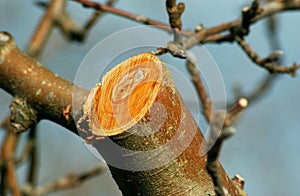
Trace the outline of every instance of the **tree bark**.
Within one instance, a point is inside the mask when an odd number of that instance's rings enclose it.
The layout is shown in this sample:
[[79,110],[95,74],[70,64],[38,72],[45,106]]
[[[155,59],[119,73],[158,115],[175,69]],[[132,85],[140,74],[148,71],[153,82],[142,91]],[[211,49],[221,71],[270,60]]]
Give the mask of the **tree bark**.
[[[85,121],[88,120],[90,131],[97,136],[110,136],[102,141],[95,139],[91,142],[108,163],[112,174],[124,195],[215,195],[212,180],[205,170],[206,162],[206,155],[200,155],[200,148],[206,147],[205,142],[202,134],[176,88],[168,68],[157,57],[150,53],[144,53],[126,60],[114,68],[103,77],[102,84],[98,84],[96,88],[92,90],[85,104]],[[239,194],[222,168],[221,173],[224,187],[231,196]]]
[[[78,135],[74,119],[78,119],[82,112],[82,104],[86,98],[88,91],[85,90],[58,76],[18,49],[14,42],[13,38],[8,33],[0,32],[0,87],[16,98],[22,100],[22,104],[32,108],[36,113],[37,120],[47,119],[59,124],[70,130],[74,133]],[[34,119],[24,118],[20,121],[30,121]],[[16,122],[21,124],[27,122]],[[35,116],[31,116],[30,118],[35,118]]]
[[[149,53],[145,56],[150,58],[146,70],[149,71],[139,75],[144,68],[135,65],[131,67],[138,75],[133,74],[135,81],[141,81],[141,76],[147,79],[147,73],[152,73],[150,79],[141,86],[146,91],[141,91],[143,96],[135,97],[137,102],[130,105],[133,109],[129,116],[133,116],[133,120],[129,118],[118,121],[121,126],[128,125],[125,129],[115,129],[119,123],[115,124],[114,129],[109,129],[109,123],[100,121],[100,127],[106,127],[104,132],[97,132],[94,126],[90,126],[87,134],[94,134],[102,136],[110,136],[100,141],[95,138],[92,142],[108,163],[113,177],[124,195],[214,195],[214,188],[211,180],[205,169],[206,156],[200,156],[199,152],[201,145],[204,141],[203,136],[177,91],[169,72],[160,60]],[[85,110],[90,109],[94,111],[95,105],[86,107],[90,102],[94,104],[102,98],[107,99],[111,98],[113,88],[108,91],[104,89],[109,87],[109,80],[114,79],[117,83],[123,75],[118,73],[116,77],[105,77],[100,88],[100,92],[91,91],[92,99],[87,99],[87,91],[61,78],[42,66],[18,49],[10,35],[2,32],[0,36],[0,87],[15,97],[22,99],[28,107],[32,108],[38,120],[48,119],[63,126],[78,135],[75,122],[81,117],[90,119],[92,112],[83,115],[83,103],[86,99]],[[232,195],[238,195],[237,191],[222,168],[221,173],[225,189]],[[132,94],[140,95],[137,86],[133,85],[128,88]],[[123,90],[115,93],[116,97],[125,98]],[[138,112],[134,108],[145,112],[140,117]],[[98,108],[95,113],[104,114]],[[111,94],[101,94],[101,92],[111,92]],[[139,105],[139,100],[144,100],[143,104]],[[152,80],[151,77],[157,77],[159,80]],[[159,69],[155,74],[150,71]],[[99,123],[100,116],[97,121],[90,121]],[[24,118],[24,121],[33,120]],[[148,87],[153,91],[147,91]],[[93,95],[97,95],[95,101]],[[125,109],[118,112],[126,112]]]

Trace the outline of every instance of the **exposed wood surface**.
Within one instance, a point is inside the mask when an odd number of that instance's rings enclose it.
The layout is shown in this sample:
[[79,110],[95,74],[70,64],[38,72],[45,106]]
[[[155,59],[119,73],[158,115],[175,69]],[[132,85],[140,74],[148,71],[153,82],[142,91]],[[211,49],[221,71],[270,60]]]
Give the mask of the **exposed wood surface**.
[[[214,187],[210,177],[205,170],[206,156],[201,156],[199,152],[201,147],[205,146],[204,138],[192,116],[188,110],[176,88],[168,68],[157,57],[150,53],[143,53],[127,60],[118,65],[106,74],[100,84],[90,93],[90,97],[86,103],[86,107],[90,120],[90,125],[94,134],[104,136],[110,136],[103,140],[95,140],[91,142],[106,160],[109,165],[111,172],[123,195],[204,195],[214,195]],[[232,195],[237,195],[237,191],[222,168],[221,173],[225,189]],[[125,116],[118,119],[122,114]]]

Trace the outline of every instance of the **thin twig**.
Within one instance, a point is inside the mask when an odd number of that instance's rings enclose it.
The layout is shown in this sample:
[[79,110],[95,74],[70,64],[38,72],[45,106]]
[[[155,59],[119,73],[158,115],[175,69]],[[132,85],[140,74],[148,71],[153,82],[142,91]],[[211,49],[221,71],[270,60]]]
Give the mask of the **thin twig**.
[[[82,28],[79,28],[70,16],[66,10],[65,9],[61,16],[56,17],[56,21],[58,25],[66,37],[71,41],[75,41],[82,42],[87,37],[88,33],[91,29],[96,23],[103,14],[105,12],[100,10],[95,10],[91,17],[87,19],[86,23],[84,24]],[[106,4],[104,5],[112,7],[116,1],[117,0],[107,0]]]
[[233,105],[228,109],[227,113],[221,112],[214,112],[213,106],[211,101],[208,95],[201,79],[200,74],[191,57],[187,61],[186,65],[189,72],[192,78],[193,83],[197,90],[198,95],[202,103],[203,107],[203,112],[205,117],[207,121],[211,123],[210,137],[208,141],[208,146],[212,146],[207,155],[207,159],[206,168],[208,172],[212,179],[215,189],[216,195],[221,196],[225,196],[226,194],[223,188],[223,184],[221,179],[219,166],[218,159],[221,149],[223,141],[231,136],[235,133],[235,128],[230,127],[233,123],[239,113],[247,107],[248,103],[247,99],[243,98],[240,99]]
[[200,73],[192,59],[188,59],[186,62],[186,67],[190,74],[194,85],[197,91],[197,93],[200,99],[203,106],[203,113],[208,123],[209,122],[210,122],[212,118],[213,111],[214,111],[213,107],[212,102],[207,93],[204,85],[201,79]]
[[71,41],[76,41],[80,42],[83,41],[85,35],[83,33],[82,29],[78,27],[78,26],[75,22],[71,17],[68,12],[64,9],[63,12],[54,18],[55,20],[53,21],[61,31],[66,38]]
[[[215,189],[216,195],[220,196],[224,196],[227,194],[223,188],[223,184],[221,179],[219,166],[218,159],[221,149],[224,140],[230,137],[235,133],[235,128],[231,127],[235,121],[234,120],[238,114],[242,111],[248,106],[248,102],[246,98],[241,98],[233,105],[228,109],[227,113],[221,112],[215,113],[212,119],[211,125],[210,136],[208,140],[208,146],[212,146],[207,154],[207,159],[206,168],[208,172],[212,179]],[[225,123],[220,123],[225,119]]]
[[[189,38],[184,41],[184,46],[188,49],[199,43],[211,43],[214,35],[219,34],[218,36],[221,37],[221,32],[228,31],[233,28],[241,25],[242,21],[242,16],[236,19],[229,22],[222,23],[218,25],[208,28],[203,28],[202,30],[195,32],[192,36],[189,30],[182,30],[185,34],[190,36]],[[157,27],[166,30],[170,32],[169,25],[149,18],[131,13],[99,3],[91,1],[85,0],[72,0],[82,4],[83,6],[101,10],[107,12],[111,13],[145,24],[149,25],[153,25]],[[273,1],[265,4],[261,13],[257,16],[253,18],[250,22],[251,25],[258,21],[275,14],[281,12],[291,10],[295,10],[300,9],[300,2],[293,0],[289,4],[285,4],[279,1]],[[232,41],[231,39],[226,41]],[[218,39],[214,38],[216,40],[220,40]]]
[[5,194],[6,190],[6,184],[11,190],[13,195],[16,196],[21,196],[15,170],[15,164],[14,157],[19,138],[19,135],[14,133],[14,131],[10,124],[7,125],[8,129],[6,135],[2,144],[1,150],[0,159],[4,165],[1,172],[3,173],[0,175],[4,177],[1,181],[0,185],[4,184],[4,187],[1,187],[5,190],[2,190]]
[[[89,31],[92,26],[94,26],[94,25],[104,13],[103,11],[99,10],[95,10],[92,15],[85,23],[83,27],[83,31],[85,32]],[[117,0],[107,0],[106,4],[104,5],[111,6],[111,7],[115,4]]]
[[259,56],[251,47],[245,40],[238,36],[234,37],[239,45],[252,61],[261,67],[266,69],[271,73],[281,73],[290,74],[294,77],[298,68],[299,70],[300,66],[299,64],[294,64],[291,66],[284,66],[273,63],[273,62],[278,60],[282,53],[283,52],[277,51],[275,51],[267,57],[265,58],[260,58]]
[[35,186],[37,182],[38,162],[37,142],[37,128],[35,124],[29,131],[29,133],[28,142],[32,144],[31,147],[29,155],[29,166],[28,170],[27,183],[34,187]]
[[[255,87],[255,88],[252,92],[247,95],[243,92],[240,86],[235,87],[234,92],[235,90],[235,97],[239,97],[243,96],[247,98],[249,101],[249,103],[253,104],[263,97],[269,92],[273,85],[276,80],[277,79],[278,79],[280,75],[278,74],[269,74],[263,78]],[[277,50],[281,49],[278,37],[278,22],[277,17],[273,15],[268,18],[267,23],[266,30],[268,34],[267,37],[269,40],[270,48],[273,50]],[[279,58],[277,63],[281,65],[282,58]],[[266,1],[270,2],[270,0]]]
[[65,0],[52,0],[48,6],[46,11],[35,30],[27,48],[27,53],[31,56],[35,58],[38,56],[42,48],[44,48],[45,44],[48,39],[50,35],[54,25],[54,18],[62,13],[65,6]]
[[[102,11],[96,10],[93,14],[81,28],[77,25],[66,10],[66,4],[65,0],[52,0],[50,4],[42,4],[42,7],[47,9],[43,18],[38,26],[30,43],[31,43],[27,50],[31,56],[36,57],[37,50],[41,50],[45,44],[46,41],[53,27],[56,26],[62,31],[63,35],[65,35],[68,40],[82,42],[86,37],[88,32],[95,24],[100,17],[103,13]],[[106,4],[108,6],[112,6],[116,0],[108,0]]]
[[33,187],[27,186],[22,189],[22,192],[27,195],[33,196],[44,195],[53,192],[61,190],[78,186],[85,182],[86,180],[104,173],[107,169],[107,166],[104,164],[98,166],[87,171],[77,175],[71,174],[67,176],[61,178],[55,181],[36,189],[33,189]]
[[252,91],[253,92],[251,92],[247,94],[244,92],[242,90],[241,86],[236,86],[234,87],[234,91],[235,97],[245,97],[249,100],[249,104],[254,104],[258,101],[268,93],[272,87],[275,81],[278,77],[280,75],[276,74],[272,74],[272,75],[269,74],[266,76],[260,81],[258,83]]
[[25,146],[24,148],[23,146],[23,150],[18,158],[16,158],[15,163],[16,166],[18,166],[25,162],[29,156],[32,150],[33,145],[34,141],[30,140],[27,139]]
[[120,9],[116,8],[103,4],[86,0],[72,0],[74,1],[82,4],[83,6],[92,8],[107,12],[124,17],[125,18],[133,20],[144,24],[157,26],[165,29],[169,29],[167,24],[161,22],[144,16],[134,14]]
[[176,5],[176,0],[166,0],[166,8],[169,18],[169,22],[173,32],[174,36],[174,43],[181,44],[182,46],[182,31],[181,33],[182,27],[182,23],[181,16],[183,13],[185,9],[185,4],[181,2],[177,4]]
[[[184,43],[186,48],[188,49],[199,43],[203,42],[210,36],[217,34],[219,34],[225,31],[229,31],[231,29],[235,27],[241,26],[242,22],[242,17],[240,17],[236,19],[229,22],[222,23],[218,25],[208,28],[204,28],[200,31],[196,32],[193,36],[189,37]],[[263,10],[260,14],[253,18],[250,22],[251,25],[265,18],[276,14],[281,12],[300,9],[300,2],[296,0],[293,0],[289,2],[291,3],[286,4],[280,1],[275,1],[269,2],[264,5]]]

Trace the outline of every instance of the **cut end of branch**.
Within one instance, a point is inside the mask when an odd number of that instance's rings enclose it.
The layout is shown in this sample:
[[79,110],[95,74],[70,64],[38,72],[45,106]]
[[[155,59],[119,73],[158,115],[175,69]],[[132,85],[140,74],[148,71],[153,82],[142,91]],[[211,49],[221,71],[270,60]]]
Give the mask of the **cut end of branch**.
[[119,134],[130,128],[143,118],[150,108],[156,97],[162,85],[163,72],[162,69],[162,63],[158,57],[150,53],[144,53],[130,58],[121,63],[111,70],[103,77],[101,85],[99,84],[92,90],[86,103],[91,106],[86,107],[89,116],[90,122],[89,126],[93,134],[100,136],[110,136]]
[[245,98],[241,98],[238,100],[238,104],[241,108],[245,109],[248,105],[248,100]]
[[8,52],[10,47],[8,46],[11,45],[15,42],[14,41],[11,35],[7,32],[0,32],[0,61],[1,63],[1,58],[5,58],[2,56],[4,55]]
[[245,182],[244,178],[243,178],[238,174],[236,174],[232,179],[233,182],[241,188],[244,189],[244,186]]
[[10,35],[6,32],[0,32],[0,42],[1,44],[6,42],[10,40]]

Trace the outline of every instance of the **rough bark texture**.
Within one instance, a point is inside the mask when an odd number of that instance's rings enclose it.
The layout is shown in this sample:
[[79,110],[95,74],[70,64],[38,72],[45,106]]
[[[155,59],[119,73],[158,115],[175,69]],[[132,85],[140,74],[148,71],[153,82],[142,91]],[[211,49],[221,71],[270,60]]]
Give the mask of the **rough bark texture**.
[[[134,125],[121,133],[119,131],[114,135],[100,141],[95,139],[92,143],[108,163],[112,174],[123,194],[124,195],[215,195],[214,191],[214,187],[210,177],[205,170],[206,162],[206,155],[200,155],[200,148],[205,147],[204,138],[192,116],[185,105],[176,88],[170,73],[167,68],[163,63],[159,64],[161,69],[156,68],[157,62],[154,63],[148,62],[148,69],[152,67],[161,71],[156,78],[160,78],[161,85],[157,91],[153,90],[148,92],[156,95],[154,102],[150,105],[147,113]],[[144,64],[145,60],[140,60],[146,56],[151,56],[150,52],[132,58],[117,66],[114,70],[117,74],[119,78],[124,78],[118,66],[131,66],[128,72],[123,75],[131,75],[144,68]],[[88,100],[86,104],[92,104],[88,108],[92,110],[88,115],[97,115],[95,116],[90,116],[90,122],[94,122],[93,119],[101,118],[98,113],[92,112],[103,106],[107,102],[111,102],[112,97],[106,95],[106,102],[102,101],[103,104],[96,103],[101,99],[99,93],[91,92],[95,99]],[[238,195],[237,191],[222,168],[221,173],[225,189],[232,195]],[[139,97],[139,91],[130,88],[126,88],[132,97]],[[111,83],[118,86],[118,82],[105,81],[105,79],[113,79],[119,81],[113,77],[106,75],[101,83]],[[98,90],[102,92],[106,90],[102,86],[98,83]],[[104,133],[107,131],[94,130],[93,134]],[[139,64],[139,66],[132,67],[131,63]],[[139,84],[129,84],[137,88]],[[140,94],[145,95],[145,91],[141,91]],[[155,58],[149,57],[151,60],[156,61]],[[129,111],[135,108],[128,107]],[[110,134],[113,132],[109,131],[106,133]],[[119,145],[115,147],[112,143]],[[131,105],[125,102],[124,105]],[[116,73],[108,72],[112,75]],[[93,110],[93,105],[97,108]],[[116,126],[113,122],[111,126]],[[140,86],[139,90],[144,89]],[[104,87],[106,88],[115,88],[113,87]],[[101,126],[97,125],[100,130]],[[122,111],[125,115],[126,111]]]
[[[11,36],[6,33],[1,33],[2,39],[0,42],[0,87],[5,90],[16,98],[23,100],[23,104],[25,104],[32,108],[37,114],[38,120],[47,119],[57,123],[67,128],[77,134],[76,125],[75,127],[74,117],[81,115],[81,106],[88,93],[87,91],[60,77],[44,67],[21,51],[16,46]],[[25,121],[32,120],[30,119],[22,119]],[[4,40],[4,38],[8,38],[8,40]]]
[[[113,176],[119,187],[124,195],[214,195],[212,182],[205,170],[205,163],[206,157],[198,154],[203,137],[191,115],[182,101],[174,85],[168,70],[164,67],[163,72],[164,82],[156,97],[155,102],[161,104],[165,108],[164,117],[161,112],[160,107],[151,107],[150,112],[145,115],[137,124],[125,132],[115,136],[112,136],[104,140],[98,141],[94,144],[101,153],[108,163],[114,163],[109,166]],[[6,33],[0,33],[0,87],[12,95],[24,101],[28,106],[34,110],[38,120],[44,119],[48,119],[63,126],[77,134],[75,126],[74,119],[78,119],[82,114],[82,105],[88,93],[84,90],[61,78],[45,68],[22,52],[17,48],[11,36]],[[236,195],[234,186],[230,181],[223,169],[222,176],[225,187],[231,195]],[[134,133],[138,133],[152,131],[157,124],[152,124],[149,122],[159,122],[160,118],[164,118],[164,124],[153,134],[142,136]],[[169,146],[153,152],[150,156],[135,156],[135,151],[144,151],[155,150],[165,144],[171,143]],[[132,155],[111,148],[111,144],[108,144],[111,140],[120,146],[133,151]],[[153,165],[170,159],[175,152],[180,152],[177,157],[166,164],[159,167],[153,167]],[[182,146],[186,145],[190,140],[191,142],[185,150],[182,150]],[[115,163],[121,164],[121,167],[114,167]],[[135,171],[129,170],[134,167]],[[149,170],[142,170],[146,167]]]

